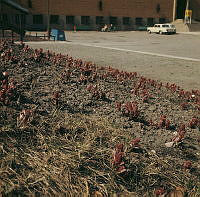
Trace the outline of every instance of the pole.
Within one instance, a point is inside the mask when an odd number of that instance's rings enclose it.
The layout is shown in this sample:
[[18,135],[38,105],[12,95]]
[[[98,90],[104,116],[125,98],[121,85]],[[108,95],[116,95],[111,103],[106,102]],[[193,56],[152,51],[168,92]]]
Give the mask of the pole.
[[49,6],[50,8],[49,3],[50,3],[49,0],[47,0],[47,30],[48,36],[48,40],[50,40],[50,15]]
[[173,21],[177,20],[176,19],[176,15],[177,5],[177,0],[174,0],[173,11]]
[[22,27],[22,16],[21,12],[19,17],[20,27],[20,41],[23,41],[23,35],[21,34],[23,34],[22,30],[23,32]]

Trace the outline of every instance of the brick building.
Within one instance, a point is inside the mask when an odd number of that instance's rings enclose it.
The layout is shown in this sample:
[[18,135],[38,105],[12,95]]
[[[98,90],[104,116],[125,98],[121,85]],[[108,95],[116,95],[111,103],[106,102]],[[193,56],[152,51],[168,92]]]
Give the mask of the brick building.
[[140,26],[148,25],[152,25],[156,23],[170,22],[178,18],[184,18],[186,6],[187,1],[191,2],[189,5],[193,12],[193,18],[199,20],[200,18],[200,0],[56,0],[14,0],[17,2],[23,7],[28,9],[29,13],[26,17],[26,27],[29,29],[37,29],[46,30],[49,26],[52,28],[58,28],[66,30],[72,30],[75,24],[78,29],[96,30],[97,29],[104,24],[112,24],[122,30],[133,30]]
[[69,30],[73,29],[74,24],[79,28],[92,29],[96,30],[100,26],[104,24],[112,24],[118,27],[119,29],[124,30],[134,29],[138,26],[149,25],[160,22],[167,22],[173,20],[173,12],[174,0],[108,0],[51,0],[17,0],[21,5],[25,7],[29,10],[31,14],[26,17],[26,23],[28,24],[28,28],[33,28],[46,29],[48,25],[48,18],[51,27],[64,29]]

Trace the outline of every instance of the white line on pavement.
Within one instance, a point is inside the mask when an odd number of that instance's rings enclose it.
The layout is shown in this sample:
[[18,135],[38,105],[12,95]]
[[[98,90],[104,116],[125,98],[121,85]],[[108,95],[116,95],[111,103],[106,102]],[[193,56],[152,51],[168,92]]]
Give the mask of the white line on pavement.
[[126,49],[111,47],[103,46],[96,45],[83,43],[76,43],[68,42],[70,43],[65,42],[68,44],[79,45],[93,47],[107,49],[121,51],[130,52],[142,54],[147,55],[162,57],[177,59],[185,60],[189,61],[193,61],[200,62],[200,59],[193,58],[187,57],[176,56],[164,54],[154,53],[142,51],[138,51],[134,50]]
[[113,50],[122,51],[136,53],[141,54],[154,56],[170,58],[175,59],[185,60],[190,61],[200,62],[200,59],[195,58],[185,57],[171,55],[155,53],[149,52],[141,51],[126,49],[119,48],[113,47],[103,46],[91,44],[88,44],[80,42],[71,42],[55,41],[56,42],[50,41],[51,42],[47,41],[43,41],[45,42],[29,42],[26,44],[54,44],[52,45],[57,44],[61,44],[78,45],[91,47],[100,48]]

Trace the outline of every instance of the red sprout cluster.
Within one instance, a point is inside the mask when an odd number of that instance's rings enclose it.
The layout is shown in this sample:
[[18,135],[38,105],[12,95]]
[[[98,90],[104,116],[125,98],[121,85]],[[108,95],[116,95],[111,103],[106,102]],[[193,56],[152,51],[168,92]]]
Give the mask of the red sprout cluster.
[[158,196],[164,195],[165,191],[163,188],[160,188],[155,190],[155,195]]
[[0,97],[0,101],[6,105],[10,103],[10,102],[14,97],[16,93],[16,86],[14,81],[12,80],[11,79],[9,83],[9,76],[8,72],[3,72],[2,75],[2,80],[0,82],[1,82]]
[[127,102],[123,104],[120,103],[122,102],[117,102],[116,101],[115,106],[117,110],[122,112],[122,114],[130,118],[137,118],[139,115],[139,111],[138,106],[136,102]]
[[53,101],[57,107],[59,103],[60,93],[58,91],[54,93],[53,96]]
[[106,93],[101,90],[100,91],[96,85],[95,86],[90,84],[91,85],[88,85],[86,89],[91,93],[92,97],[93,98],[97,100],[100,99],[106,99]]
[[133,148],[139,148],[140,146],[140,144],[139,144],[141,140],[140,138],[136,138],[134,139],[130,142],[130,146]]
[[118,172],[116,173],[121,173],[126,172],[126,169],[124,159],[124,145],[122,144],[117,144],[115,147],[114,151],[113,152],[113,157],[112,164],[115,169]]
[[188,109],[189,105],[187,102],[184,102],[180,104],[182,110],[184,110]]
[[179,128],[176,135],[172,138],[172,141],[176,143],[182,142],[183,138],[184,139],[186,131],[185,130],[185,126],[183,123]]
[[123,104],[122,111],[123,114],[128,117],[133,118],[137,118],[139,115],[139,111],[138,106],[136,102],[125,102],[127,103]]
[[164,115],[160,117],[160,120],[158,124],[158,128],[164,128],[169,129],[170,127],[170,120],[167,119],[165,115]]
[[191,169],[192,165],[192,162],[190,161],[186,161],[183,163],[183,167],[185,170],[190,169]]
[[30,122],[30,120],[33,115],[33,111],[29,109],[25,109],[21,111],[18,119],[18,126],[21,127],[25,127],[28,122],[29,120]]
[[189,125],[188,126],[193,129],[200,125],[200,119],[196,118],[198,117],[193,117],[189,123]]

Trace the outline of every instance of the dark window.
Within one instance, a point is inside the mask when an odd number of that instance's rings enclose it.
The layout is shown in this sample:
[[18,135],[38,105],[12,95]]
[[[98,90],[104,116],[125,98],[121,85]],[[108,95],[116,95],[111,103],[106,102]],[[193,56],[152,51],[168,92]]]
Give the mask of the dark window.
[[103,2],[100,0],[98,3],[98,7],[101,12],[103,9]]
[[32,8],[32,0],[28,0],[28,7],[31,8]]
[[74,16],[66,16],[66,24],[74,24]]
[[33,15],[33,24],[43,24],[43,15]]
[[143,18],[136,18],[135,22],[137,26],[138,25],[142,25]]
[[164,18],[159,18],[159,23],[165,23],[166,21],[166,19]]
[[117,17],[110,17],[110,24],[117,25]]
[[7,14],[3,14],[2,17],[2,23],[3,25],[7,25],[8,23],[8,18]]
[[157,4],[156,8],[156,12],[159,13],[161,8],[160,9],[160,4]]
[[16,14],[15,17],[15,22],[18,26],[19,25],[21,21],[21,24],[25,24],[26,22],[26,16],[24,15]]
[[59,15],[51,15],[50,18],[50,24],[59,24]]
[[102,25],[104,23],[103,16],[96,16],[96,24],[98,25]]
[[130,25],[130,18],[128,17],[123,17],[123,25]]
[[152,26],[154,23],[154,19],[152,18],[148,18],[147,20],[147,24],[148,26]]
[[90,23],[90,17],[88,16],[81,16],[81,24],[85,25],[89,25]]
[[3,14],[3,18],[2,16],[4,22],[5,20],[7,22],[8,21],[8,17],[7,14]]
[[17,14],[15,16],[15,22],[18,26],[20,23],[20,16],[21,15]]

